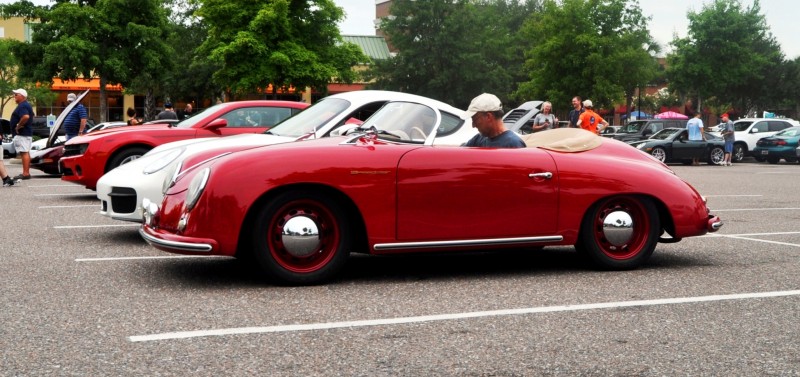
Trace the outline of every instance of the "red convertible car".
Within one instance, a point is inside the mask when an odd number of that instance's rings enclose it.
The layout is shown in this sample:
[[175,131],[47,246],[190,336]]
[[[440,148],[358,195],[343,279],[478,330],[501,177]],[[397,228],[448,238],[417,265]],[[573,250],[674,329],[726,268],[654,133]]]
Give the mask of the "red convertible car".
[[103,174],[124,163],[140,157],[154,147],[170,142],[194,138],[217,137],[241,134],[262,132],[309,106],[307,103],[286,101],[268,101],[241,101],[224,103],[213,106],[177,124],[157,124],[128,127],[96,132],[71,139],[64,145],[64,154],[59,163],[62,180],[83,185],[87,188],[94,190],[99,179]]
[[282,284],[315,284],[333,277],[342,267],[351,251],[377,254],[468,250],[503,247],[571,245],[602,269],[629,270],[646,262],[659,242],[671,242],[716,231],[723,223],[709,211],[704,197],[662,163],[624,143],[578,129],[556,129],[525,136],[527,148],[505,149],[429,146],[397,139],[394,127],[376,129],[377,121],[360,134],[253,148],[204,160],[165,184],[167,191],[162,203],[144,202],[145,221],[139,233],[156,248],[174,253],[232,256],[255,259],[268,277]]

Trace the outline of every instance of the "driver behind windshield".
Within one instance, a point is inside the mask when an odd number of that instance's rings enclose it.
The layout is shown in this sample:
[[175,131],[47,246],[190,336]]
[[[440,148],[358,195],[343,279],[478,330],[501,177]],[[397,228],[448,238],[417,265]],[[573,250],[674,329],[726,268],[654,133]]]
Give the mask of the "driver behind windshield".
[[507,129],[502,120],[503,112],[501,100],[493,94],[483,93],[473,99],[469,106],[467,111],[462,115],[462,119],[466,119],[471,118],[473,126],[480,132],[463,145],[467,147],[515,148],[522,148],[526,146],[520,137],[514,132]]

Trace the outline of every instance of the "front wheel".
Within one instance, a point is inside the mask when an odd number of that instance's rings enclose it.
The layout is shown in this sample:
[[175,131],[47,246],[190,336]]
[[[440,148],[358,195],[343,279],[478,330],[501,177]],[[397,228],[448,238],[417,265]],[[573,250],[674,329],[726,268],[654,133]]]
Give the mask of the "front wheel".
[[651,155],[658,160],[662,162],[665,162],[667,157],[666,156],[666,150],[660,147],[656,147],[651,151]]
[[352,237],[349,223],[346,218],[346,209],[329,197],[307,189],[281,193],[263,207],[256,218],[251,237],[253,242],[255,256],[263,271],[278,283],[297,285],[315,284],[320,283],[332,277],[343,267],[349,255]]
[[625,270],[639,267],[648,260],[656,246],[661,229],[658,212],[651,199],[639,196],[617,196],[604,199],[592,207],[586,214],[582,222],[578,242],[575,248],[584,255],[595,265],[599,268],[607,270]]
[[713,165],[720,165],[723,163],[724,159],[724,149],[721,147],[713,147],[710,152],[709,155],[708,160],[708,164]]
[[123,150],[116,155],[109,163],[107,167],[106,172],[107,172],[121,165],[137,159],[141,157],[149,151],[149,149],[142,147],[132,147]]
[[735,162],[740,162],[744,159],[746,151],[746,148],[741,144],[735,144],[733,148],[732,161]]

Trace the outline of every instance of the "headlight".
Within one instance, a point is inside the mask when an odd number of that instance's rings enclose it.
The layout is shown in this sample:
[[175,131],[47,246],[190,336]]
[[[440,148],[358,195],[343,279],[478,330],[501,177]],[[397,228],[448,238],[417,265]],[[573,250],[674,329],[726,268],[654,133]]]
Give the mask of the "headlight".
[[161,170],[177,159],[183,152],[185,150],[182,148],[170,150],[164,153],[152,163],[146,166],[143,170],[143,174],[147,175],[152,174]]
[[210,173],[210,168],[205,168],[194,176],[188,187],[185,203],[186,213],[192,210],[199,199],[207,183]]
[[170,188],[174,185],[181,171],[182,167],[183,161],[173,164],[165,174],[166,178],[164,180],[162,184],[162,193],[165,195],[169,188]]
[[642,144],[638,144],[636,147],[636,148],[641,150],[644,149],[644,148],[646,144],[644,143],[640,143]]

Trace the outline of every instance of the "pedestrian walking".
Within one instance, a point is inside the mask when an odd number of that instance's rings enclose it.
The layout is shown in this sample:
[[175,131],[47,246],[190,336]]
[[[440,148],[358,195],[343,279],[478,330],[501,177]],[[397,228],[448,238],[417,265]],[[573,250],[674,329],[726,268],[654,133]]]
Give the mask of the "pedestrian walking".
[[[64,121],[64,128],[67,141],[84,133],[88,116],[86,108],[81,103],[77,103],[71,110],[65,118]],[[77,98],[76,93],[69,93],[67,97],[68,103],[74,102]]]
[[17,105],[10,118],[10,123],[12,127],[13,145],[22,162],[23,172],[15,177],[14,180],[27,180],[31,178],[30,171],[30,163],[31,161],[30,154],[33,132],[33,123],[34,113],[31,105],[27,100],[28,94],[25,89],[20,88],[12,91],[14,94],[14,98]]
[[[686,126],[688,133],[688,138],[689,142],[705,142],[706,140],[703,123],[701,119],[701,114],[702,113],[698,112],[694,114],[693,118],[688,121]],[[692,157],[692,165],[696,166],[699,165],[700,157],[702,157],[697,155]],[[698,153],[704,153],[705,148],[697,148]]]
[[723,123],[721,125],[721,134],[725,143],[724,146],[724,155],[723,166],[732,166],[731,160],[735,138],[735,131],[733,122],[729,120],[729,115],[725,112],[721,117]]

